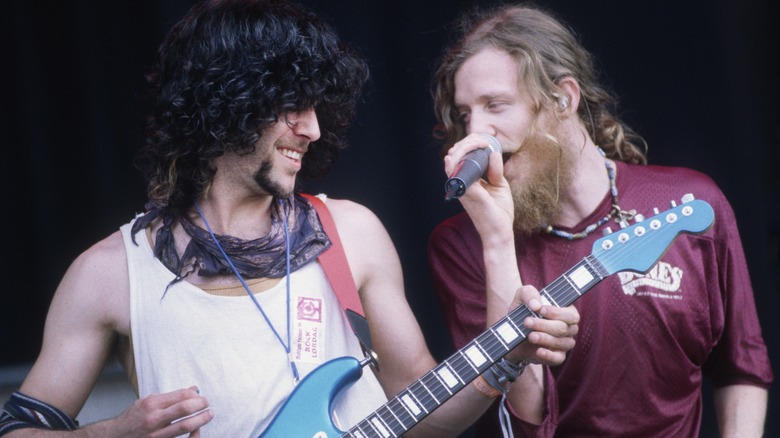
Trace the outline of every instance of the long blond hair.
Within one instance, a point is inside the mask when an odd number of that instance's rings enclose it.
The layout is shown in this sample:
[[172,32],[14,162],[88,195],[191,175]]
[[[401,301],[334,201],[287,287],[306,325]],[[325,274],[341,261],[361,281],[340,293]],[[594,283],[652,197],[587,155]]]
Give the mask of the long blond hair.
[[557,91],[556,82],[563,77],[570,77],[577,81],[582,91],[578,114],[595,143],[603,149],[608,157],[627,162],[645,164],[647,145],[643,138],[612,114],[610,108],[616,106],[617,100],[597,79],[592,55],[582,46],[573,32],[551,14],[536,7],[522,6],[502,6],[486,11],[468,11],[459,22],[459,39],[444,52],[434,76],[433,95],[439,139],[443,141],[445,151],[466,135],[464,127],[459,121],[454,104],[455,87],[454,82],[455,74],[465,61],[486,47],[492,47],[505,51],[516,59],[521,77],[528,89],[537,111],[554,102],[553,94]]

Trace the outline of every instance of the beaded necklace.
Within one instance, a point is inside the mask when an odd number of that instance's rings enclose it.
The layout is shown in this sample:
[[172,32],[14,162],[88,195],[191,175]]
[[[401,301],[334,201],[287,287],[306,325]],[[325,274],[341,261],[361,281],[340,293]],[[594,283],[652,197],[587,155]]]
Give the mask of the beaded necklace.
[[608,214],[596,222],[586,227],[583,231],[576,233],[571,233],[564,231],[558,230],[547,224],[542,224],[542,230],[547,233],[570,240],[575,240],[584,238],[608,221],[613,217],[617,215],[615,221],[622,225],[626,224],[628,220],[632,219],[636,213],[635,210],[625,211],[620,208],[618,201],[618,192],[615,181],[615,169],[607,158],[605,153],[601,148],[597,146],[600,153],[604,158],[610,184],[610,191],[612,199],[612,206]]

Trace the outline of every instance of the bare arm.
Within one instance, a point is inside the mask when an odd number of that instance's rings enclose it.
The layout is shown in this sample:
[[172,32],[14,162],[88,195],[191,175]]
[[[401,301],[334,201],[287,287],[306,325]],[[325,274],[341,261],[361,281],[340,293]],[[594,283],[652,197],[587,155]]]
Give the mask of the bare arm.
[[[391,397],[399,393],[421,376],[431,370],[436,364],[428,349],[420,328],[406,300],[400,262],[391,240],[384,228],[374,214],[361,206],[347,201],[329,200],[328,204],[339,229],[371,329],[374,346],[380,359],[380,371],[377,376],[386,394]],[[456,436],[475,421],[489,407],[493,400],[481,394],[469,386],[434,412],[408,434],[408,436]],[[544,360],[534,355],[535,360]],[[502,313],[506,314],[508,307]]]
[[715,389],[714,394],[715,407],[721,436],[725,438],[736,437],[761,437],[763,433],[767,407],[768,391],[760,387],[748,385],[731,385]]
[[[126,260],[121,234],[117,232],[89,249],[75,260],[64,276],[54,296],[47,316],[43,344],[40,354],[20,389],[22,393],[56,407],[75,418],[83,406],[113,349],[119,336],[129,336],[129,284]],[[13,432],[8,436],[135,436],[148,435],[156,430],[160,437],[172,436],[197,429],[211,418],[209,410],[200,416],[171,425],[171,421],[207,407],[207,402],[190,388],[165,395],[139,400],[118,418],[95,424],[70,434],[31,429],[23,429]]]
[[53,298],[47,315],[42,348],[39,356],[21,388],[21,392],[58,407],[74,418],[83,406],[109,355],[117,335],[113,328],[119,323],[116,316],[122,304],[116,298],[122,294],[116,292],[116,284],[126,283],[126,269],[122,269],[123,255],[116,252],[117,236],[112,236],[80,255],[72,264],[61,281]]
[[[350,202],[332,199],[327,202],[339,230],[370,326],[373,344],[379,357],[381,371],[376,375],[387,396],[392,398],[437,364],[425,344],[424,337],[404,294],[401,266],[395,249],[387,232],[373,213],[361,206]],[[455,436],[480,416],[492,401],[478,394],[470,388],[466,388],[414,428],[406,436]]]

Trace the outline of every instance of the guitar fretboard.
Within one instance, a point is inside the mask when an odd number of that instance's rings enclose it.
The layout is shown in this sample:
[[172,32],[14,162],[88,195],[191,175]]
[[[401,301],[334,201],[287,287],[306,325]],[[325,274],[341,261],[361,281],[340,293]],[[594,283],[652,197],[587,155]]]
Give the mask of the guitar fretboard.
[[[527,338],[527,331],[523,321],[530,316],[538,316],[523,304],[509,312],[507,316],[498,321],[468,344],[427,373],[403,391],[345,433],[342,437],[359,438],[377,438],[400,437],[424,418],[516,347]],[[608,274],[600,262],[590,254],[569,270],[540,291],[542,298],[552,305],[563,307],[570,305],[586,292],[605,278]]]

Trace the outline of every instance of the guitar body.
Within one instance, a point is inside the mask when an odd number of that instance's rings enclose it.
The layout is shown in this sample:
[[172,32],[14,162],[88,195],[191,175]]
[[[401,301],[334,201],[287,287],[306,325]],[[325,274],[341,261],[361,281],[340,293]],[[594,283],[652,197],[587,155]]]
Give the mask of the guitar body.
[[324,438],[339,437],[344,433],[335,427],[331,419],[332,403],[340,391],[357,381],[362,376],[362,369],[358,360],[352,357],[341,357],[325,363],[317,368],[301,380],[274,419],[258,438]]

